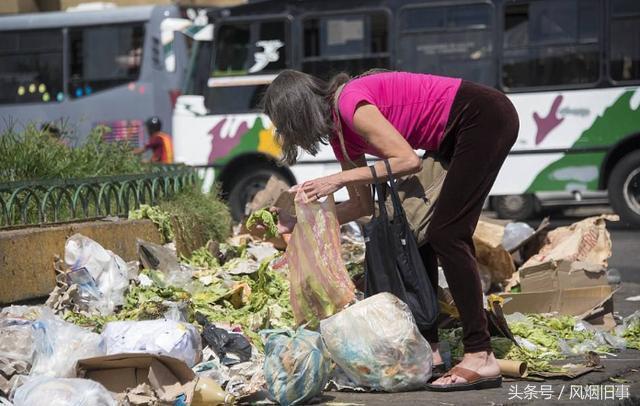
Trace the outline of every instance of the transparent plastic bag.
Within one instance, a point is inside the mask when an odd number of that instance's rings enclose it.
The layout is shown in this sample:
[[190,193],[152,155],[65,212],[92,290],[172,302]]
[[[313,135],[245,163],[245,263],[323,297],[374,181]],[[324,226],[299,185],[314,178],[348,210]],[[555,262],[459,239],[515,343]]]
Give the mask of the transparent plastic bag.
[[375,390],[394,392],[422,388],[431,376],[432,364],[432,353],[428,343],[419,332],[408,306],[390,293],[380,293],[366,299],[321,322],[320,329],[325,344],[332,358],[356,385]]
[[122,353],[139,352],[166,355],[183,360],[191,368],[201,360],[202,348],[200,333],[192,324],[171,320],[159,319],[157,320],[135,321],[122,321],[110,322],[105,325],[102,334],[105,344],[107,355]]
[[16,391],[14,399],[14,406],[32,406],[36,405],[59,406],[116,406],[117,402],[106,388],[99,383],[88,379],[39,377],[30,379]]
[[193,275],[193,271],[190,267],[180,264],[175,252],[163,246],[142,240],[138,238],[137,244],[140,260],[144,268],[161,271],[164,284],[181,288],[183,288],[191,282]]
[[10,360],[27,361],[30,365],[33,359],[35,346],[33,339],[32,323],[41,315],[43,307],[37,306],[10,306],[3,309],[0,313],[0,357]]
[[33,364],[29,376],[68,377],[75,377],[75,363],[81,359],[104,355],[104,349],[100,335],[70,323],[64,321],[58,318],[50,311],[43,311],[41,317],[32,324],[33,332],[33,338],[35,346]]
[[263,370],[269,392],[273,400],[284,406],[291,405],[305,404],[315,397],[321,394],[329,379],[330,367],[330,360],[322,342],[321,334],[301,328],[296,331],[286,330],[267,330],[260,333],[266,338],[265,345],[265,360]]
[[535,233],[534,229],[526,223],[520,222],[516,222],[514,223],[510,223],[505,226],[504,232],[502,240],[502,245],[504,249],[508,251],[512,251]]
[[79,286],[81,303],[77,304],[86,306],[90,311],[96,311],[104,316],[113,314],[115,307],[124,304],[124,293],[128,286],[128,277],[129,271],[128,266],[120,257],[109,251],[93,240],[80,234],[75,234],[68,239],[65,245],[65,262],[71,269],[67,276],[70,282]]
[[293,231],[286,253],[290,272],[291,292],[291,302],[295,319],[298,325],[306,323],[313,329],[317,327],[318,321],[334,314],[355,299],[355,288],[344,265],[341,255],[340,237],[333,196],[328,196],[324,202],[309,202],[305,194],[300,190],[296,196],[295,204],[296,208],[297,223]]

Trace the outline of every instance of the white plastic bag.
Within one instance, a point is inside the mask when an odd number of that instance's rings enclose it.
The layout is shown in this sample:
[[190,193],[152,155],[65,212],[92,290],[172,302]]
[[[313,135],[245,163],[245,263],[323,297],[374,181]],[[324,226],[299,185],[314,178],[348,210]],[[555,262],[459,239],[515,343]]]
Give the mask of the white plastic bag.
[[88,330],[62,320],[54,316],[52,311],[43,311],[42,316],[32,324],[35,348],[33,364],[29,376],[70,377],[75,377],[75,363],[80,359],[100,356],[105,354],[101,336]]
[[32,323],[42,314],[43,307],[37,306],[10,306],[0,310],[0,357],[9,360],[25,361],[30,364],[33,360],[34,348]]
[[68,239],[65,245],[65,263],[72,269],[68,276],[70,282],[79,285],[82,304],[87,306],[89,310],[98,312],[104,316],[113,314],[115,307],[124,304],[124,293],[128,286],[128,266],[121,258],[110,251],[106,250],[99,244],[91,239],[80,234],[75,234]]
[[502,239],[502,246],[508,251],[512,251],[535,233],[535,230],[526,223],[520,222],[510,223],[505,226],[504,233]]
[[108,390],[101,384],[92,380],[75,378],[60,378],[40,377],[30,379],[22,386],[16,390],[14,400],[14,406],[33,406],[37,405],[56,406],[116,406],[117,403]]
[[157,320],[135,321],[120,321],[107,323],[102,333],[105,343],[107,355],[122,353],[139,352],[167,355],[185,361],[190,368],[194,366],[201,360],[202,348],[200,333],[192,324],[171,320],[159,319]]
[[419,332],[409,308],[406,304],[390,293],[380,293],[364,300],[321,322],[320,327],[325,344],[332,358],[356,385],[372,389],[393,392],[422,388],[431,376],[432,364],[432,353],[428,343]]

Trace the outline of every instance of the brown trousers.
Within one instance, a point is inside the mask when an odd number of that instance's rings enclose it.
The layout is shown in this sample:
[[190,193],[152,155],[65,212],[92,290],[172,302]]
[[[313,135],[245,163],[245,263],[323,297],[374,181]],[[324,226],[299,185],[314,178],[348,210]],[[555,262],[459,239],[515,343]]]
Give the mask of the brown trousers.
[[[469,82],[463,81],[454,100],[439,153],[451,162],[434,212],[433,219],[427,230],[427,243],[419,249],[433,287],[437,286],[438,278],[437,265],[439,260],[460,315],[463,328],[463,342],[465,352],[491,351],[487,321],[483,306],[481,285],[472,237],[484,203],[503,163],[518,134],[519,120],[515,109],[507,97],[497,90]],[[438,332],[436,327],[422,333],[430,343],[438,343]]]

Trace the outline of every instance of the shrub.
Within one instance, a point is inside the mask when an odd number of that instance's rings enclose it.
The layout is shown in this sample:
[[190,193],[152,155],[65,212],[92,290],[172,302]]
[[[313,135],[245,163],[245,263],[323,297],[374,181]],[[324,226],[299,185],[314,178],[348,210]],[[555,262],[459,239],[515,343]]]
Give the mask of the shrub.
[[232,220],[229,208],[224,202],[220,200],[216,192],[205,194],[200,191],[198,187],[187,188],[182,192],[160,203],[160,209],[170,214],[173,220],[174,232],[179,252],[185,255],[202,246],[209,240],[224,242],[231,234]]
[[131,145],[124,143],[111,143],[103,140],[103,135],[109,129],[103,126],[99,126],[92,130],[88,137],[82,144],[72,147],[74,140],[63,135],[59,138],[52,136],[49,132],[38,129],[35,124],[29,124],[19,133],[11,128],[0,134],[0,181],[5,182],[41,179],[64,178],[62,179],[96,176],[106,176],[139,173],[149,171],[152,166],[143,164],[134,153]]

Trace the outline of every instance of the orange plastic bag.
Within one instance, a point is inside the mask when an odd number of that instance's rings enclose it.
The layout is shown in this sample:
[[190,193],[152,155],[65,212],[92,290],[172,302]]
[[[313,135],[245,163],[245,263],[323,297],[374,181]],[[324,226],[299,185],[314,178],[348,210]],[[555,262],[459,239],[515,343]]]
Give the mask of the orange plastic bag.
[[316,328],[321,320],[338,312],[355,299],[355,288],[344,265],[341,255],[339,225],[337,220],[334,200],[332,194],[323,202],[309,202],[304,192],[299,191],[296,196],[295,207],[297,219],[286,253],[290,274],[290,293],[292,308],[297,325],[308,323],[308,328]]

